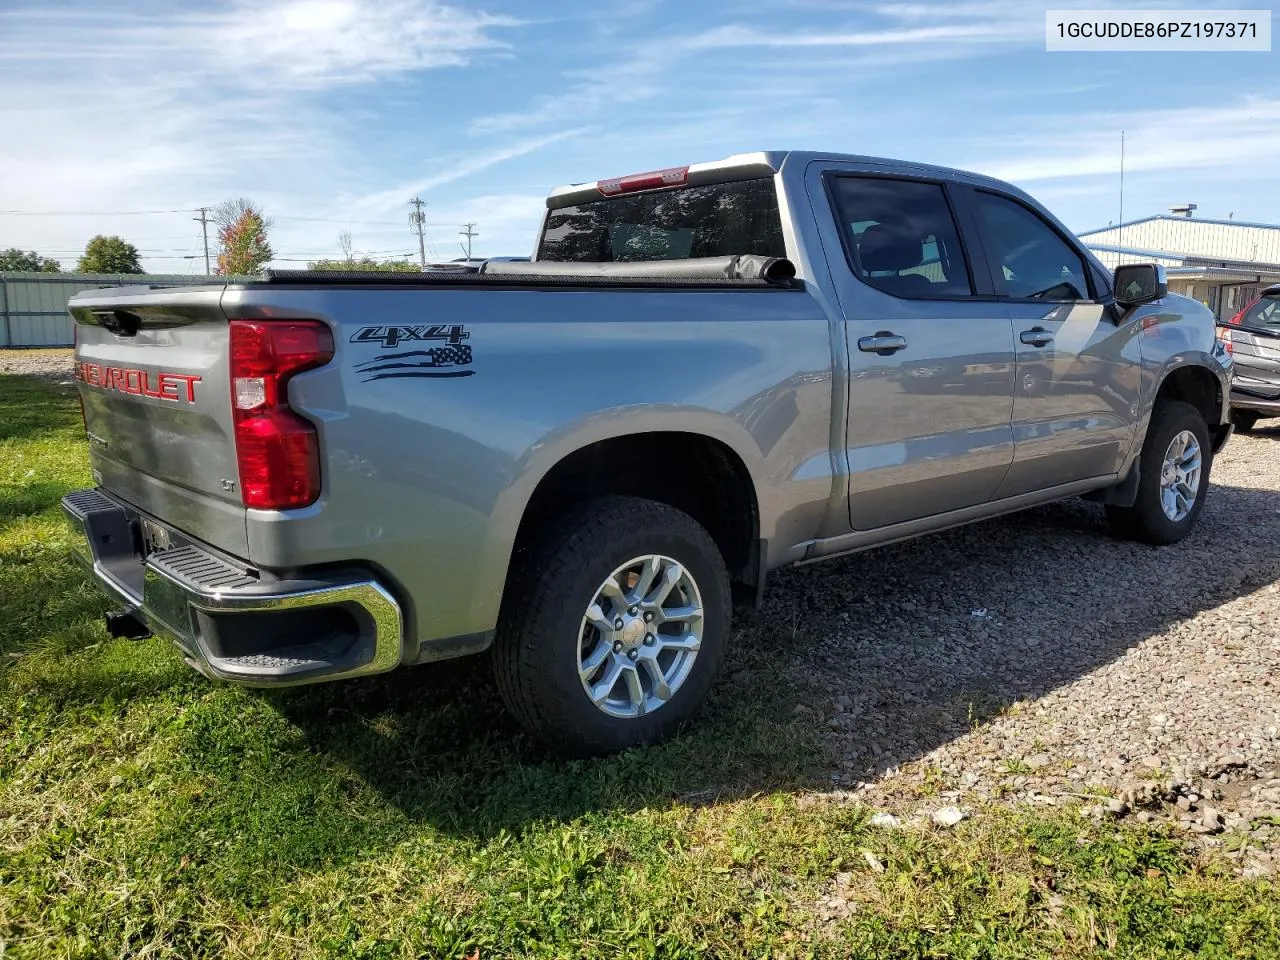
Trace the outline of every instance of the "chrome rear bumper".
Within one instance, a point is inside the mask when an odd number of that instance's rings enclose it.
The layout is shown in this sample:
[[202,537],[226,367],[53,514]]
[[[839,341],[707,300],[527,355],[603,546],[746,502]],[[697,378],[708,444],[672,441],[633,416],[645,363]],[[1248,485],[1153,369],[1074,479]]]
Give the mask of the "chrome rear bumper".
[[384,585],[359,572],[327,574],[315,577],[270,581],[173,532],[172,546],[145,554],[138,531],[138,512],[95,488],[66,495],[61,503],[73,533],[73,552],[107,593],[142,620],[152,632],[174,641],[190,664],[208,676],[250,686],[292,685],[363,676],[388,671],[403,662],[404,624],[400,606]]

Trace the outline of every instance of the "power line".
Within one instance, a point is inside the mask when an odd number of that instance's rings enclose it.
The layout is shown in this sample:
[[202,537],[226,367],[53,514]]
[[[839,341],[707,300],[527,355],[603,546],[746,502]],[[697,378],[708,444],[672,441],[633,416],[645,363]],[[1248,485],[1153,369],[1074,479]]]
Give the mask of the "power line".
[[[342,218],[323,218],[281,215],[277,216],[272,215],[275,220],[290,220],[310,222],[356,225],[368,225],[392,227],[401,226],[400,222],[384,221],[361,220]],[[430,222],[424,221],[423,226],[446,227],[454,226],[452,224],[441,222]]]
[[139,211],[35,211],[13,210],[0,210],[0,215],[25,216],[134,216],[170,214],[198,212],[198,208],[182,209]]

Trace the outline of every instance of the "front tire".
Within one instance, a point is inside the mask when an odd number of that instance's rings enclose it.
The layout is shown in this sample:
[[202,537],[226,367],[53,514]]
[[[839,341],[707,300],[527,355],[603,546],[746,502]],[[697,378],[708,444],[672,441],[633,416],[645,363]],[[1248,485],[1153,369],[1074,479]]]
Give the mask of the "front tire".
[[517,563],[492,650],[497,686],[510,712],[532,733],[570,756],[598,755],[665,739],[686,722],[703,702],[724,657],[729,632],[730,590],[724,562],[710,534],[688,515],[665,504],[632,497],[607,497],[585,503],[540,537]]
[[1129,507],[1107,506],[1107,514],[1114,533],[1120,537],[1157,545],[1173,544],[1184,538],[1193,528],[1202,509],[1207,495],[1212,457],[1208,427],[1199,411],[1193,405],[1180,401],[1165,401],[1154,411],[1140,457],[1140,479],[1135,503]]

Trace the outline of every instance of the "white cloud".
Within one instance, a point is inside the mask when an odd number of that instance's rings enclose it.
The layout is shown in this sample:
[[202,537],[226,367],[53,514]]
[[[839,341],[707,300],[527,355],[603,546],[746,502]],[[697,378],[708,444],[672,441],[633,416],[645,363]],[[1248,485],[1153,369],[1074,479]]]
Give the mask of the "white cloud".
[[[621,112],[627,106],[669,95],[673,103],[687,105],[698,100],[702,71],[713,70],[709,64],[723,62],[724,68],[715,79],[731,78],[740,90],[763,70],[810,70],[814,55],[822,50],[842,51],[857,50],[857,59],[846,58],[826,64],[828,77],[815,80],[815,88],[832,75],[846,77],[855,70],[945,59],[964,59],[987,52],[993,45],[1042,40],[1042,19],[991,16],[986,4],[969,15],[975,22],[890,26],[875,29],[800,31],[729,25],[691,33],[649,38],[643,42],[604,52],[607,59],[597,68],[564,71],[568,86],[561,92],[543,96],[521,109],[476,118],[467,129],[474,134],[529,130]],[[741,51],[773,50],[770,60],[758,63],[741,60]],[[800,59],[790,63],[780,58],[788,51]]]
[[499,164],[534,152],[559,141],[580,135],[584,131],[576,128],[536,138],[516,142],[485,152],[460,155],[431,174],[402,183],[394,187],[360,197],[349,205],[352,210],[377,212],[402,206],[407,198],[454,182]]
[[[336,197],[368,191],[366,146],[351,135],[361,115],[339,100],[364,85],[466,64],[481,56],[505,56],[505,40],[517,21],[434,0],[232,0],[200,10],[163,8],[152,14],[44,7],[0,10],[0,129],[13,134],[0,139],[0,210],[123,210],[191,208],[239,195],[251,196],[276,215],[324,212]],[[165,272],[191,267],[180,255],[199,250],[200,228],[184,213],[157,217],[0,217],[0,247],[15,245],[71,251],[99,231],[137,239],[148,268]],[[532,147],[520,144],[491,150],[485,163],[460,163],[436,176],[449,183]],[[276,248],[285,254],[315,244],[314,233],[281,227]]]
[[871,30],[816,32],[778,32],[738,26],[728,26],[714,29],[689,38],[679,45],[689,51],[716,49],[751,48],[867,47],[919,45],[951,41],[992,42],[1026,39],[1028,32],[1023,22],[991,20],[983,23],[939,25]]
[[309,87],[360,81],[434,68],[465,65],[475,52],[506,46],[495,36],[496,28],[515,26],[515,20],[420,0],[279,0],[265,4],[244,0],[214,20],[211,30],[199,29],[194,35],[209,48],[222,51],[229,67],[265,81]]
[[[1134,114],[1103,113],[1072,118],[1072,135],[1066,138],[1051,135],[1050,127],[1060,127],[1061,120],[1048,118],[1028,135],[991,138],[991,146],[999,150],[999,158],[976,163],[973,167],[1003,180],[1031,183],[1081,177],[1116,176],[1119,170],[1120,131],[1125,131],[1125,171],[1134,174],[1167,170],[1247,167],[1256,169],[1267,163],[1280,164],[1280,99],[1254,98],[1226,104],[1146,111]],[[1214,130],[1214,136],[1197,136],[1195,131]]]
[[565,92],[540,98],[532,105],[519,110],[478,117],[467,127],[471,134],[485,134],[534,129],[539,127],[581,123],[584,119],[658,95],[666,85],[666,74],[680,54],[679,48],[668,44],[656,43],[637,46],[599,68],[568,71],[563,75],[572,82]]
[[54,56],[127,63],[130,72],[154,70],[157,61],[169,61],[179,69],[167,79],[179,85],[196,77],[239,89],[292,87],[306,89],[363,81],[434,68],[465,65],[476,52],[505,47],[497,31],[518,25],[518,21],[426,0],[233,0],[229,6],[209,11],[173,13],[164,17],[96,16],[89,10],[72,19],[61,12],[32,9],[0,13],[0,25],[11,25],[0,40],[0,57],[10,61],[47,60]]

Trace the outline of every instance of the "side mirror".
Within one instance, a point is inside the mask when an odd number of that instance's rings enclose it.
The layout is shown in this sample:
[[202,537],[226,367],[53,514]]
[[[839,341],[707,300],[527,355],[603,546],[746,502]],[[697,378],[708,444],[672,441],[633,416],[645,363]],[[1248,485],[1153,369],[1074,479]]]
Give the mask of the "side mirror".
[[1131,264],[1117,267],[1114,272],[1114,299],[1118,305],[1129,308],[1164,298],[1169,293],[1164,266],[1155,264]]

